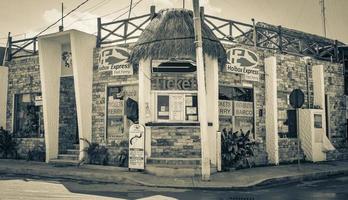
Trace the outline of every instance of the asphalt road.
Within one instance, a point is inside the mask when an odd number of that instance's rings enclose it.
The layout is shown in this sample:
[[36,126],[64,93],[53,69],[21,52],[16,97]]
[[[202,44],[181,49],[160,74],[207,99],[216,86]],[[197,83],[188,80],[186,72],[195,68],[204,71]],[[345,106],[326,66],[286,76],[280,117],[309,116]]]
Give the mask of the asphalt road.
[[348,177],[339,177],[323,180],[304,182],[295,184],[281,185],[273,187],[261,188],[256,188],[248,190],[232,191],[202,190],[159,188],[136,186],[112,184],[105,184],[89,182],[82,182],[67,180],[56,180],[31,177],[5,176],[0,176],[0,200],[29,199],[29,200],[64,199],[81,199],[85,200],[94,199],[98,200],[109,199],[185,199],[193,200],[196,199],[218,199],[241,200],[259,200],[278,199],[280,200],[313,199],[317,200],[336,199],[348,200]]

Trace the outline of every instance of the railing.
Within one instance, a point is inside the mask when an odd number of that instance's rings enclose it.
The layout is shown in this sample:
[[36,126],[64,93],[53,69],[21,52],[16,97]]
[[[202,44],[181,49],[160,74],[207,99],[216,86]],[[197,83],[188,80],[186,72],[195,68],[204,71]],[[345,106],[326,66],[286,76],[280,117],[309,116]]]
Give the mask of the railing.
[[[240,44],[273,50],[282,53],[304,56],[310,56],[317,59],[338,62],[342,61],[342,56],[338,50],[338,45],[345,45],[339,42],[319,37],[308,36],[308,34],[298,32],[285,29],[280,26],[276,27],[269,27],[256,24],[254,20],[249,24],[221,18],[209,15],[205,15],[203,8],[201,9],[204,22],[207,24],[222,43]],[[99,47],[112,44],[128,43],[137,41],[140,35],[147,25],[155,15],[155,7],[151,6],[149,14],[131,18],[104,23],[101,22],[101,18],[97,18],[97,40],[96,47]],[[9,36],[9,44],[8,59],[37,55],[37,37],[14,41]]]
[[102,23],[100,18],[97,19],[97,42],[96,46],[101,47],[102,45],[120,43],[125,43],[137,40],[144,29],[151,20],[155,13],[155,7],[151,6],[150,10],[150,14],[140,16],[106,23]]
[[26,57],[33,56],[38,54],[37,45],[37,37],[30,38],[13,41],[11,36],[9,36],[8,39],[8,46],[9,44],[7,51],[7,58],[9,61],[16,58]]
[[204,21],[211,29],[221,42],[239,44],[263,48],[277,51],[280,53],[285,53],[304,56],[311,56],[317,59],[340,62],[342,56],[339,55],[338,46],[344,44],[337,41],[338,40],[333,41],[326,39],[317,38],[304,33],[296,33],[290,30],[282,28],[281,26],[275,27],[266,27],[258,26],[252,18],[253,25],[208,15],[204,15]]

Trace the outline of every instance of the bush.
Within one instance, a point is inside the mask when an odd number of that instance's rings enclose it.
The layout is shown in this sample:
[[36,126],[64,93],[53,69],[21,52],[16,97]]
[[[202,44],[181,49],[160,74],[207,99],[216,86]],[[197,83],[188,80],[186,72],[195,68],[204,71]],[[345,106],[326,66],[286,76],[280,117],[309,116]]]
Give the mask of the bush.
[[26,160],[29,161],[38,161],[45,162],[45,156],[46,158],[45,149],[41,146],[35,146],[34,148],[28,151]]
[[250,130],[245,134],[242,130],[232,133],[232,130],[228,131],[228,133],[226,129],[223,129],[221,137],[221,143],[222,165],[225,170],[231,168],[241,169],[242,168],[250,168],[255,165],[253,158],[254,155],[253,148],[255,144],[255,141],[253,141],[249,138]]
[[[103,165],[107,165],[109,157],[108,149],[104,146],[102,146],[97,143],[92,143],[86,139],[82,138],[79,139],[87,143],[88,143],[88,147],[86,147],[83,151],[87,153],[87,159],[89,164],[96,164]],[[85,161],[86,160],[81,160],[83,161],[80,161],[79,165],[83,164]]]
[[128,167],[128,148],[124,148],[126,149],[122,149],[120,153],[117,157],[117,162],[119,167]]
[[4,159],[11,158],[17,158],[18,156],[17,149],[18,145],[12,134],[8,131],[3,129],[3,127],[0,127],[0,154],[1,158],[6,158]]

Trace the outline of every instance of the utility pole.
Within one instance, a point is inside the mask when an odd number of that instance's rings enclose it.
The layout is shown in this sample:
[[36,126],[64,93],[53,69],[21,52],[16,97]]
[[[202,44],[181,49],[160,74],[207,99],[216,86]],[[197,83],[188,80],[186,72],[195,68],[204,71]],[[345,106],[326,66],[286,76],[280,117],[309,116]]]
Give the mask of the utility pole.
[[323,28],[323,33],[325,38],[326,36],[326,23],[325,8],[325,0],[319,0],[319,2],[321,6],[322,21],[323,25],[322,24]]
[[203,51],[202,39],[201,20],[199,0],[193,0],[193,14],[195,37],[196,55],[197,73],[198,95],[199,120],[200,124],[201,146],[201,165],[202,181],[206,181],[210,180],[210,162],[208,138],[208,129],[207,114],[206,95],[205,72],[204,68]]
[[64,6],[62,1],[61,6],[61,26],[59,26],[59,30],[60,32],[64,31],[64,24],[63,20],[64,16],[63,18],[64,14]]

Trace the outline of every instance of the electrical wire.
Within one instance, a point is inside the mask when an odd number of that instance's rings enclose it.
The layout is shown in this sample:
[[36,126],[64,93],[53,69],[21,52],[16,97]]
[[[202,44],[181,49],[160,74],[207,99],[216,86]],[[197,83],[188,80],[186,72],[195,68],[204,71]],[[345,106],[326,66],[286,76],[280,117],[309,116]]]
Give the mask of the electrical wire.
[[[116,21],[118,19],[128,13],[130,11],[127,11],[123,13],[117,17],[112,20],[112,22]],[[138,4],[142,2],[144,0],[140,0],[134,4],[131,8],[131,9],[135,8]],[[128,5],[127,8],[129,7]]]

